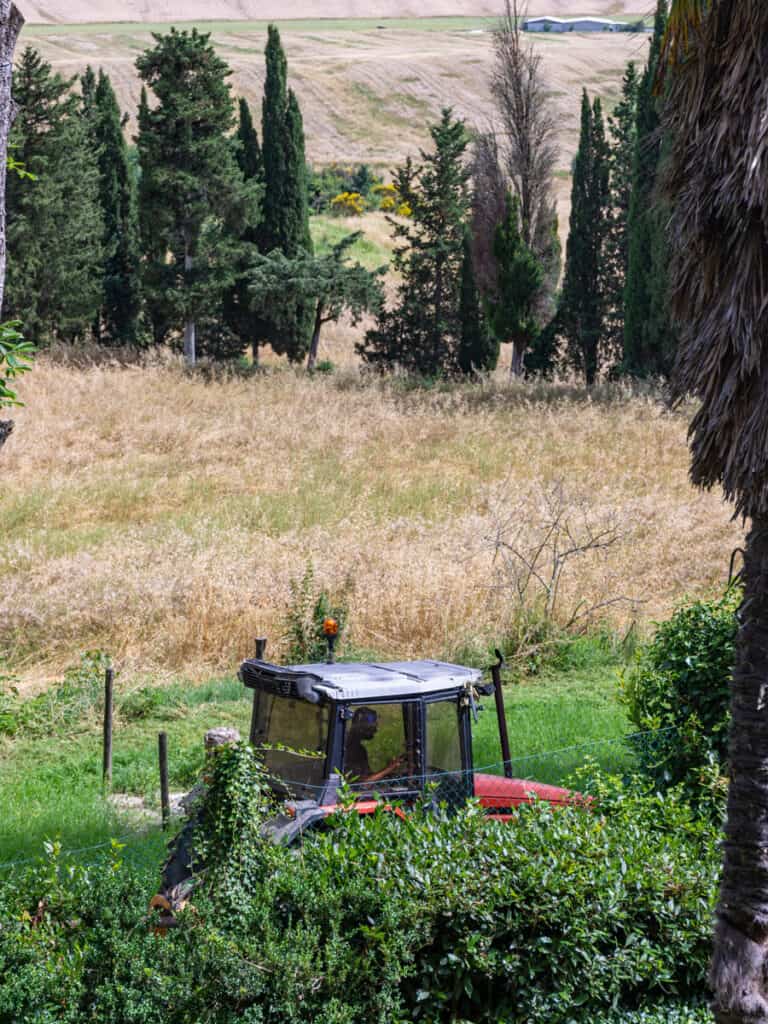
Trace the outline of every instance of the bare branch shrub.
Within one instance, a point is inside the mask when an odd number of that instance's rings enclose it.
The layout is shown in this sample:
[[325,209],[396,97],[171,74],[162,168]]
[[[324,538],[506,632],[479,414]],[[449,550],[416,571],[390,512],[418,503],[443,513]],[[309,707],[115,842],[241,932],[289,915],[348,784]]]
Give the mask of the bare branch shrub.
[[481,293],[486,296],[494,294],[497,287],[497,266],[494,250],[494,238],[496,229],[504,216],[507,181],[502,170],[497,136],[491,129],[476,136],[472,150],[472,257],[476,280]]
[[[536,238],[547,237],[551,221],[553,172],[558,155],[557,124],[550,95],[543,76],[541,55],[535,52],[532,43],[525,41],[521,27],[527,5],[519,0],[506,0],[504,14],[493,35],[494,61],[491,79],[491,92],[496,104],[500,121],[501,146],[506,170],[520,202],[523,234],[527,245],[535,249]],[[539,223],[544,218],[546,226]]]
[[[493,562],[493,589],[508,597],[510,623],[519,655],[525,656],[599,624],[609,608],[623,603],[635,610],[639,601],[614,589],[620,581],[609,565],[612,554],[628,536],[632,523],[627,514],[595,507],[587,496],[569,491],[561,480],[548,487],[540,487],[528,493],[509,509],[505,502],[491,510],[492,531],[486,540]],[[601,589],[587,598],[579,588],[578,564],[601,562]]]

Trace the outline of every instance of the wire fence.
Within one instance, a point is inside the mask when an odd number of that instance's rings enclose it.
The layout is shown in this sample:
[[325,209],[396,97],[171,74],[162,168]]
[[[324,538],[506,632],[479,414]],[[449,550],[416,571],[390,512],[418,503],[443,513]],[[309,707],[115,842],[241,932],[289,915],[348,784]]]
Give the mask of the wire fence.
[[[562,787],[589,793],[589,782],[582,770],[593,765],[602,772],[628,776],[644,765],[653,764],[655,752],[673,741],[676,729],[672,727],[585,743],[516,757],[505,763],[499,762],[466,770],[437,770],[360,780],[345,780],[339,777],[329,785],[316,786],[283,778],[274,780],[276,790],[289,798],[334,802],[337,793],[345,789],[356,798],[410,802],[424,797],[456,807],[471,797],[478,797],[492,813],[538,797],[556,803],[567,802],[567,798],[539,787]],[[59,856],[63,858],[79,858],[83,855],[107,849],[117,842],[132,846],[160,833],[160,825],[139,829],[87,846],[60,849]],[[38,864],[45,857],[35,856],[0,862],[0,872]]]
[[321,784],[309,784],[301,779],[273,778],[275,789],[289,798],[315,800],[327,803],[335,802],[338,791],[346,791],[358,799],[402,800],[406,802],[420,798],[426,792],[434,799],[457,805],[472,797],[478,797],[489,806],[502,808],[537,796],[559,804],[568,798],[540,787],[575,789],[589,793],[588,767],[593,766],[601,772],[626,777],[655,761],[656,751],[674,739],[675,727],[663,729],[636,733],[514,757],[505,763],[498,762],[465,770],[431,767],[424,771],[374,770],[368,778],[340,777]]

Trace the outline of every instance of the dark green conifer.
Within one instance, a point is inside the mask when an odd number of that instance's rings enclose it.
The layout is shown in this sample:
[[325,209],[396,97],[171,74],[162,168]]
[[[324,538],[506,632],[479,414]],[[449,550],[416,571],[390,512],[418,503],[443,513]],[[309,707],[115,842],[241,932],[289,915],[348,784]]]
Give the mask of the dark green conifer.
[[4,314],[10,319],[22,319],[26,338],[39,346],[55,338],[70,341],[88,336],[101,304],[103,271],[102,247],[103,223],[98,198],[98,167],[90,133],[82,113],[80,97],[71,90],[74,81],[61,79],[32,47],[25,48],[14,75],[14,94],[19,110],[11,136],[14,157],[35,180],[9,176],[7,187],[7,232],[8,259]]
[[620,364],[623,359],[625,316],[625,294],[629,255],[629,231],[628,226],[637,133],[637,100],[639,81],[634,62],[629,62],[625,72],[622,85],[622,97],[609,118],[610,141],[609,154],[610,186],[610,203],[608,229],[604,257],[605,329],[606,346],[613,360]]
[[566,340],[566,357],[570,365],[584,376],[587,387],[594,383],[604,352],[601,344],[604,340],[603,260],[606,234],[609,197],[608,155],[600,100],[596,98],[591,108],[585,89],[582,101],[580,140],[574,165],[569,239],[567,245],[565,275],[557,319],[558,331]]
[[102,340],[118,345],[137,343],[140,308],[140,256],[135,179],[129,163],[127,146],[123,131],[123,118],[109,77],[100,69],[97,83],[90,68],[82,80],[84,102],[90,120],[99,165],[99,195],[104,224],[103,248],[105,261],[103,286],[104,300],[97,322],[97,334]]
[[522,374],[524,357],[538,333],[535,305],[543,277],[543,267],[523,238],[519,199],[508,192],[506,196],[504,217],[497,226],[494,238],[494,254],[497,271],[495,289],[486,299],[491,327],[498,341],[512,343],[512,373],[516,376]]
[[670,319],[668,287],[668,246],[665,227],[668,217],[656,188],[658,173],[663,151],[663,139],[660,117],[660,99],[655,94],[658,62],[667,19],[667,0],[658,0],[649,58],[638,88],[636,134],[631,197],[628,220],[628,257],[625,296],[624,371],[634,376],[669,376],[673,365],[677,346],[677,337]]
[[136,60],[141,80],[154,92],[157,102],[151,109],[145,99],[140,109],[138,147],[142,173],[142,200],[148,202],[143,217],[146,274],[144,288],[153,294],[153,310],[165,308],[169,326],[183,331],[185,360],[192,365],[196,359],[198,324],[218,317],[224,292],[234,282],[235,263],[232,237],[226,226],[250,215],[249,194],[236,160],[229,133],[234,121],[228,65],[216,55],[208,34],[172,29],[167,35],[153,34],[155,45]]
[[499,342],[489,329],[476,282],[473,263],[472,241],[470,232],[466,228],[463,242],[459,306],[459,331],[457,353],[457,361],[460,372],[466,375],[479,372],[488,372],[494,370],[498,362],[499,354]]
[[428,377],[457,372],[460,333],[459,309],[465,229],[470,203],[468,180],[470,172],[463,160],[468,141],[463,121],[454,120],[450,109],[444,109],[439,123],[430,129],[434,147],[431,152],[422,152],[420,166],[416,168],[410,158],[396,173],[394,183],[401,200],[411,209],[410,217],[390,221],[394,229],[395,244],[393,264],[401,279],[394,308],[382,311],[375,326],[358,346],[358,351],[366,362],[381,369],[399,367],[409,372]]
[[[303,125],[298,103],[293,91],[287,89],[287,64],[277,27],[270,24],[265,52],[266,73],[262,111],[262,160],[264,171],[264,193],[261,222],[258,234],[259,251],[266,255],[276,248],[291,259],[302,252],[313,253],[310,232]],[[289,309],[274,311],[263,309],[259,311],[262,340],[269,342],[277,352],[285,354],[294,362],[304,358],[310,342],[312,323],[312,309],[300,303]]]
[[263,180],[263,164],[260,145],[248,102],[244,97],[240,97],[238,105],[238,123],[236,138],[238,145],[236,157],[239,166],[245,180]]
[[241,353],[250,344],[254,365],[258,365],[259,344],[261,340],[262,319],[254,310],[253,296],[249,290],[249,272],[253,256],[257,253],[258,229],[263,182],[263,165],[260,145],[246,98],[240,97],[238,111],[238,126],[236,134],[236,158],[245,182],[252,186],[250,197],[252,208],[245,224],[233,225],[232,230],[239,243],[239,249],[234,284],[226,292],[223,299],[222,318],[232,337],[237,339]]

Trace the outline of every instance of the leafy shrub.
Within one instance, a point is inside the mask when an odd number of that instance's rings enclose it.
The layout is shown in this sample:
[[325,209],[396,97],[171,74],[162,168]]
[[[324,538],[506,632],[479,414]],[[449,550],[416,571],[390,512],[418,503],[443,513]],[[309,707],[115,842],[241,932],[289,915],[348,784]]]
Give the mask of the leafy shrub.
[[639,649],[634,666],[622,676],[621,692],[631,720],[639,731],[665,730],[642,755],[643,767],[657,786],[664,788],[684,783],[691,794],[700,794],[702,782],[722,775],[726,761],[729,718],[729,681],[733,666],[737,626],[736,613],[741,597],[739,590],[731,587],[720,599],[694,602],[680,607],[668,621],[660,624],[650,642]]
[[178,695],[165,689],[149,686],[143,686],[125,695],[119,703],[120,714],[126,721],[133,721],[142,720],[150,717],[172,719],[182,713],[182,703]]
[[9,321],[0,325],[0,408],[20,405],[16,393],[11,384],[14,379],[31,369],[31,361],[34,357],[35,347],[29,342],[25,341],[19,330],[21,325],[20,321]]
[[79,664],[67,669],[61,682],[33,698],[24,700],[13,685],[3,687],[3,682],[10,678],[0,676],[0,734],[12,735],[23,732],[32,735],[45,735],[65,732],[75,726],[103,700],[104,672],[109,664],[109,657],[102,651],[89,651],[82,655]]
[[474,804],[454,814],[417,809],[405,822],[383,809],[369,817],[339,812],[325,831],[308,836],[300,853],[261,842],[259,824],[270,811],[251,752],[239,746],[214,758],[207,871],[179,927],[161,940],[148,926],[144,911],[155,880],[128,869],[114,853],[106,864],[70,869],[51,858],[30,874],[0,886],[0,1020],[180,1024],[187,1021],[318,1024],[439,1024],[450,1021],[503,1024],[661,1024],[698,1024],[707,1017],[653,1011],[673,993],[682,1004],[699,999],[704,989],[718,856],[716,828],[695,817],[677,793],[648,797],[600,780],[595,807],[554,810],[544,804],[521,809],[510,824],[488,821]]
[[309,663],[326,660],[327,644],[323,631],[323,625],[326,618],[335,618],[339,625],[339,639],[343,633],[348,619],[347,593],[349,588],[348,582],[339,598],[332,597],[325,589],[316,587],[313,565],[309,563],[302,578],[290,580],[291,602],[286,618],[285,638],[288,643],[288,659],[290,663]]
[[358,193],[363,200],[373,197],[379,180],[366,164],[354,165],[342,165],[333,163],[315,171],[310,171],[308,178],[310,207],[316,212],[324,212],[330,209],[332,200],[341,193]]

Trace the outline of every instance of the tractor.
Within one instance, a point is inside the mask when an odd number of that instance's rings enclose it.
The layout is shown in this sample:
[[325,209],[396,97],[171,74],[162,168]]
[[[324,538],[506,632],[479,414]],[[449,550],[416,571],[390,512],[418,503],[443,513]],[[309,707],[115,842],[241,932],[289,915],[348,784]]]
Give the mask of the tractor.
[[[327,661],[281,667],[264,660],[266,640],[256,640],[257,657],[243,661],[238,677],[253,694],[249,741],[259,754],[281,810],[263,827],[264,838],[289,846],[341,808],[365,815],[383,807],[402,817],[414,803],[428,801],[454,808],[475,797],[491,819],[509,821],[517,806],[537,800],[561,807],[574,802],[580,796],[563,788],[513,777],[501,678],[502,657],[499,653],[486,682],[480,670],[438,661],[336,663],[333,649],[339,626],[327,619],[323,627],[328,643]],[[184,905],[194,885],[192,840],[204,805],[198,802],[198,808],[172,843],[163,871],[162,891],[154,897],[151,905],[160,911],[162,928],[174,926],[174,912]],[[471,725],[478,720],[480,698],[494,696],[504,775],[474,770]]]
[[[238,677],[253,693],[250,740],[263,760],[275,794],[284,800],[285,811],[268,827],[274,841],[290,843],[338,809],[340,786],[353,797],[352,809],[362,814],[370,813],[383,803],[401,809],[426,798],[456,806],[474,796],[491,818],[506,820],[518,805],[538,799],[560,806],[573,801],[574,793],[562,788],[513,777],[501,678],[502,659],[499,651],[488,682],[480,670],[438,661],[336,663],[331,642],[327,662],[282,667],[264,660],[264,643],[259,640],[257,657],[243,662]],[[472,747],[472,727],[478,718],[480,698],[494,696],[504,776],[475,770]],[[334,621],[325,622],[326,636],[333,638]]]

